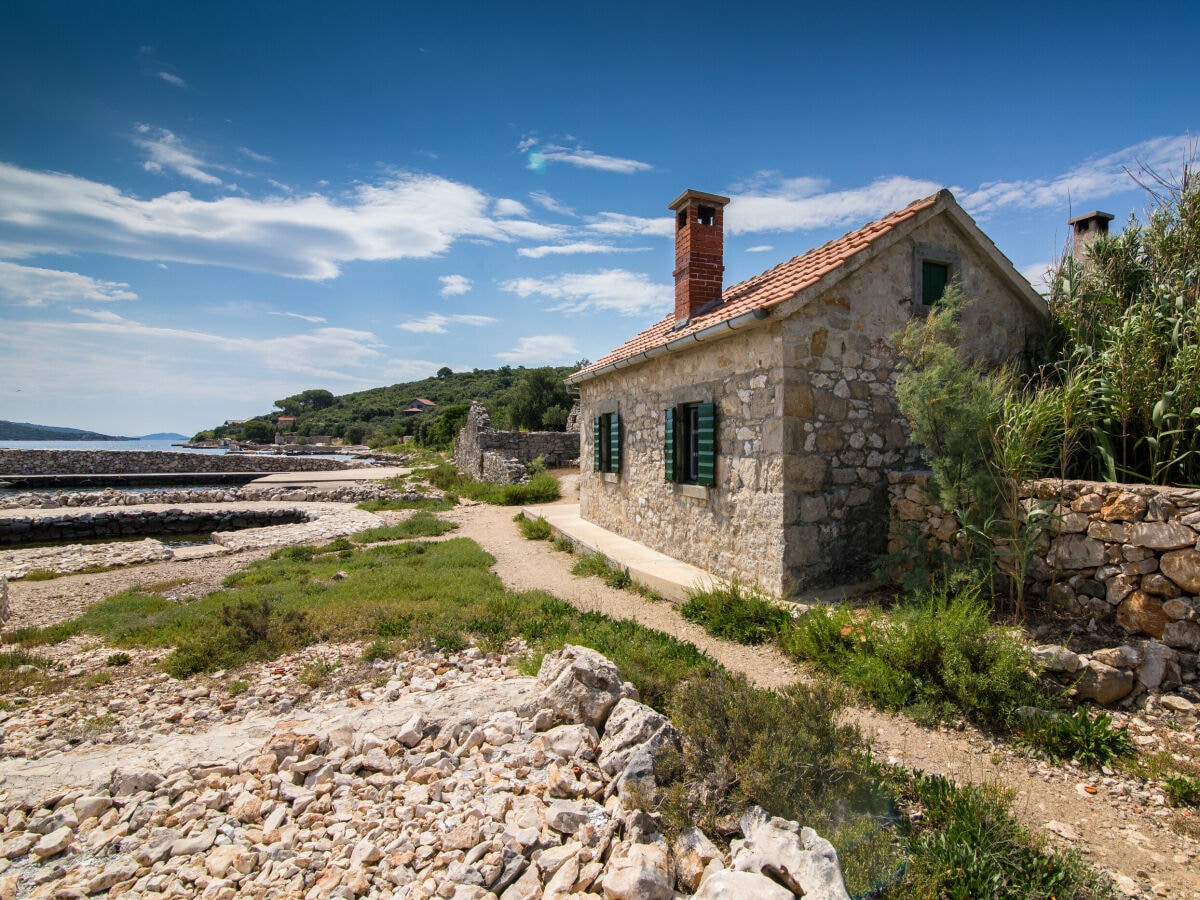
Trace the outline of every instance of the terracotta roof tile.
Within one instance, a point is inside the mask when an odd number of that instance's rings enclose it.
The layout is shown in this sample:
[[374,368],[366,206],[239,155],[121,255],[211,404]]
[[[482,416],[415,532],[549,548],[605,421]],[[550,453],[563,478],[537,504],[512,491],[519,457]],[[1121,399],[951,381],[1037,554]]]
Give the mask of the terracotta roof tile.
[[933,206],[941,196],[940,191],[862,227],[724,290],[721,303],[709,312],[696,316],[683,328],[675,329],[674,312],[572,376],[572,380],[619,361],[624,360],[756,309],[765,309],[783,302],[845,264],[877,240],[922,211]]

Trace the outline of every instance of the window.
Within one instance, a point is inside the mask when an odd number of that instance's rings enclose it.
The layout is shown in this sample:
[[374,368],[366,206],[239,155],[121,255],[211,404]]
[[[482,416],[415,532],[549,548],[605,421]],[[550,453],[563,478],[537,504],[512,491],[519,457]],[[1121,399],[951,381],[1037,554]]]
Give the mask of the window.
[[715,426],[715,405],[711,403],[693,403],[679,406],[665,410],[664,452],[666,480],[684,484],[715,486],[716,431]]
[[949,264],[925,260],[922,263],[921,277],[922,281],[922,301],[925,306],[933,306],[941,300],[949,281],[950,268]]
[[620,473],[621,431],[619,413],[612,412],[593,417],[593,470],[601,472]]

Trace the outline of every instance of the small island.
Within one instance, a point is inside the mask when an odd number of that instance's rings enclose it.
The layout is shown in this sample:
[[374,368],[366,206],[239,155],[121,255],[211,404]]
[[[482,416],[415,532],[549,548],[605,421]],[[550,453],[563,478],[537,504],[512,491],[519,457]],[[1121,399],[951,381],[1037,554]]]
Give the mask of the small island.
[[0,440],[39,441],[115,441],[137,440],[140,438],[121,436],[113,436],[80,429],[54,426],[46,426],[29,423],[22,423],[0,420]]

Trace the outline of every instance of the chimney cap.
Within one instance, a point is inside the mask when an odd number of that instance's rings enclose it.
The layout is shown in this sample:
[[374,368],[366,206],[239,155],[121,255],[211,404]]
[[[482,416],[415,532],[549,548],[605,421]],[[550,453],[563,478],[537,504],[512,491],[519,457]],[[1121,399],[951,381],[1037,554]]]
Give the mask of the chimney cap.
[[1114,215],[1097,210],[1074,217],[1068,220],[1068,225],[1075,225],[1079,223],[1095,219],[1102,220],[1106,222],[1115,219]]
[[688,204],[691,201],[698,201],[720,206],[725,206],[730,202],[730,198],[723,196],[689,189],[685,191],[670,204],[668,208],[672,210],[677,210]]

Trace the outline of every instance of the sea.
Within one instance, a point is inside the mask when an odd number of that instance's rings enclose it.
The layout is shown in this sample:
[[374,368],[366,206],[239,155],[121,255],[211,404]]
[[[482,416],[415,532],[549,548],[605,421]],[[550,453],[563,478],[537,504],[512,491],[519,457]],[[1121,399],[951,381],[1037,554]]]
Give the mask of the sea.
[[21,441],[0,439],[0,449],[33,449],[122,450],[165,451],[214,454],[223,454],[227,451],[222,448],[210,449],[194,449],[176,446],[174,442],[166,440],[84,441]]

